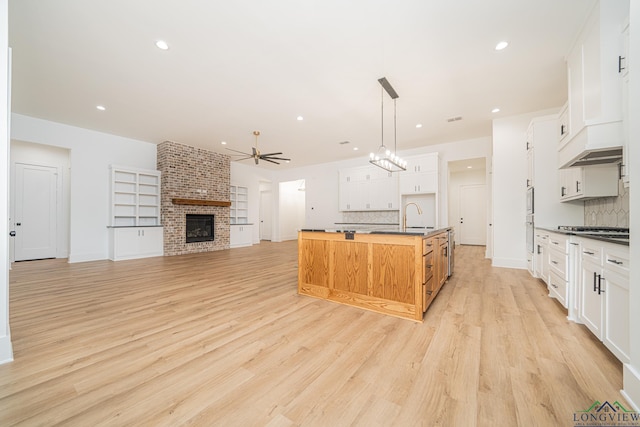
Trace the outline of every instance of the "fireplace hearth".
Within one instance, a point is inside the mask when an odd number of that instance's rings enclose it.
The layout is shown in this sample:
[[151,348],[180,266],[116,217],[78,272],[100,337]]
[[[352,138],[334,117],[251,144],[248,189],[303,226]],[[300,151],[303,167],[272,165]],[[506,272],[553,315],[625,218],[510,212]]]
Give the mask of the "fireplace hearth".
[[214,234],[214,221],[215,215],[201,214],[186,214],[186,243],[213,241],[215,237]]

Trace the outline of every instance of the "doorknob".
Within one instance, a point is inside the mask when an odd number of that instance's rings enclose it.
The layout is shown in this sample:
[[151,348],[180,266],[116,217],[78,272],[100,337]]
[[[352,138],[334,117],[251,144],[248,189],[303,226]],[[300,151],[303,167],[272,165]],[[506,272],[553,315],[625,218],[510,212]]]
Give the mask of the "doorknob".
[[16,223],[16,226],[21,226],[21,223]]
[[462,225],[463,221],[463,218],[460,218],[460,222]]

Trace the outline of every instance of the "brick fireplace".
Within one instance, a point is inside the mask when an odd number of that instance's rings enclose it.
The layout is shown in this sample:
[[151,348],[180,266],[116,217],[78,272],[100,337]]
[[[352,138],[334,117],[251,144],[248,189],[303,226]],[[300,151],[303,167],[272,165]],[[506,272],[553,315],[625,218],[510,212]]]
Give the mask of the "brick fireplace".
[[[229,156],[169,141],[165,141],[157,146],[157,169],[162,172],[161,189],[161,206],[162,224],[164,228],[164,255],[175,255],[228,249],[230,242],[229,207],[223,206],[208,206],[203,204],[214,201],[229,202],[230,166]],[[186,234],[186,215],[211,215],[215,216],[214,227],[214,240],[191,242],[187,243]],[[202,200],[203,205],[192,205],[174,204],[172,199],[187,199],[192,202]]]

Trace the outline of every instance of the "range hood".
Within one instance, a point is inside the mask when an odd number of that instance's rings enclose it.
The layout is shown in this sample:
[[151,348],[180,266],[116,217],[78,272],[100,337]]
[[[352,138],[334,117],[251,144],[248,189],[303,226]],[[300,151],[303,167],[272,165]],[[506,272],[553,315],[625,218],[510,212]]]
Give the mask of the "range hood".
[[558,153],[558,163],[559,168],[565,168],[604,164],[613,164],[622,161],[623,151],[624,135],[622,121],[612,121],[586,125],[575,135],[565,142],[565,144],[560,146]]
[[570,167],[575,167],[595,165],[616,163],[622,160],[623,153],[622,148],[616,148],[614,149],[610,149],[599,151],[587,151],[580,157],[570,164]]

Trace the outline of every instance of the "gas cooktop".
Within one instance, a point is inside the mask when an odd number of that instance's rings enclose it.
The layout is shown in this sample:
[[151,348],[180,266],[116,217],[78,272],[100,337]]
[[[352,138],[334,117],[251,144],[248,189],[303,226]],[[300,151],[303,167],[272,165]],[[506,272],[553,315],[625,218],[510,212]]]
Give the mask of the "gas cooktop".
[[577,235],[581,235],[600,236],[614,238],[629,238],[629,228],[619,227],[593,226],[558,226],[558,229],[562,231],[567,231]]

